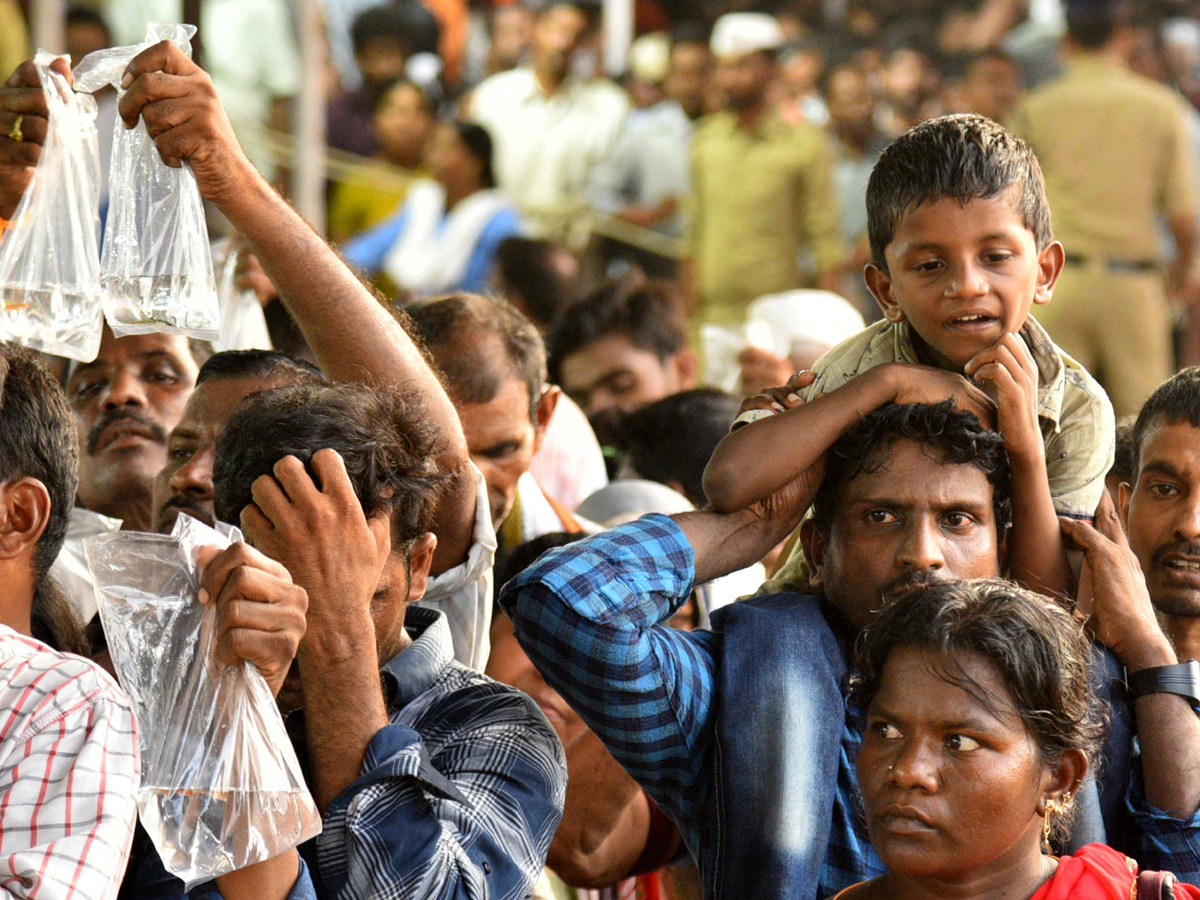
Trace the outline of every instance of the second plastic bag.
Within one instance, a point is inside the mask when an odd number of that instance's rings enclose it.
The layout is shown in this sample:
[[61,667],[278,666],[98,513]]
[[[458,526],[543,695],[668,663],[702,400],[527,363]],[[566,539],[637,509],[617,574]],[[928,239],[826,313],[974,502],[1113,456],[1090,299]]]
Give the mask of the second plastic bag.
[[188,887],[280,854],[321,832],[321,822],[270,690],[260,673],[248,663],[228,667],[215,658],[215,606],[198,603],[199,575],[194,556],[201,546],[227,547],[231,541],[191,517],[181,515],[171,535],[125,532],[87,538],[84,549],[99,593],[101,616],[119,681],[132,698],[139,726],[142,767],[138,802],[141,822],[156,846],[167,871],[184,880]]
[[[109,184],[110,198],[102,257],[105,315],[115,335],[161,332],[175,332],[210,341],[219,336],[219,311],[203,203],[194,175],[186,160],[179,169],[167,166],[162,160],[143,121],[128,130],[118,116],[115,124]],[[112,84],[123,95],[120,84],[128,63],[142,51],[165,38],[190,57],[194,26],[152,23],[147,29],[147,40],[143,44],[96,51],[85,57],[75,69],[75,90],[91,93]]]
[[98,242],[99,222],[99,158],[96,122],[97,106],[92,96],[74,94],[64,77],[50,68],[56,56],[40,50],[34,61],[49,112],[47,133],[35,172],[0,243],[0,336],[46,352],[90,363],[97,356],[101,335],[101,292]]

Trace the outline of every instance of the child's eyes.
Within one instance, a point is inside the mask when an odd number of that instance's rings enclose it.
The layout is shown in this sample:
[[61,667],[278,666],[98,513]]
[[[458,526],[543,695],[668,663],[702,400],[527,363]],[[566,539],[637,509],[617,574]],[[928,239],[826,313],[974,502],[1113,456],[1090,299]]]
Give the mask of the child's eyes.
[[987,261],[991,263],[1000,263],[1005,262],[1013,258],[1013,255],[1009,253],[995,253],[986,255]]
[[937,261],[929,261],[931,262],[918,263],[913,266],[914,271],[921,272],[931,272],[936,271],[941,267],[941,263]]

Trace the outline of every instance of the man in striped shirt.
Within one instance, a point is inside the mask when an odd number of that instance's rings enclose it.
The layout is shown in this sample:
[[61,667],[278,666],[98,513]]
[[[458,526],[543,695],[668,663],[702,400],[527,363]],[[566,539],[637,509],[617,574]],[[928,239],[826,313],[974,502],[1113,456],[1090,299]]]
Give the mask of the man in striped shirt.
[[127,862],[135,819],[138,760],[136,725],[129,700],[103,670],[83,657],[60,653],[29,637],[33,607],[45,601],[46,574],[61,548],[76,487],[77,445],[72,417],[60,388],[30,350],[0,343],[0,896],[49,900],[104,900],[115,897]]

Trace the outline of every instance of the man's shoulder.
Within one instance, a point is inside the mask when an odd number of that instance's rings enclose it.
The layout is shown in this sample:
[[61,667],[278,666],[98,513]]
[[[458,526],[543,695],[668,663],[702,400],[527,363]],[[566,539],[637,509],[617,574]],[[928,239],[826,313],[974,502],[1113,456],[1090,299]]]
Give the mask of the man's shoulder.
[[809,621],[814,625],[823,624],[827,626],[821,598],[815,595],[792,591],[783,591],[775,593],[760,594],[740,600],[714,611],[710,617],[713,633],[722,634],[730,630],[731,625],[754,621],[762,621],[776,625],[782,624],[788,617]]
[[102,705],[131,710],[130,701],[112,678],[96,663],[83,657],[57,651],[37,641],[5,628],[0,631],[0,708],[6,711],[5,739],[15,732],[35,730],[74,712]]
[[534,77],[532,71],[524,68],[516,68],[489,76],[477,85],[473,92],[471,117],[475,119],[486,116],[488,111],[494,107],[497,101],[508,101],[509,105],[516,102],[532,89]]

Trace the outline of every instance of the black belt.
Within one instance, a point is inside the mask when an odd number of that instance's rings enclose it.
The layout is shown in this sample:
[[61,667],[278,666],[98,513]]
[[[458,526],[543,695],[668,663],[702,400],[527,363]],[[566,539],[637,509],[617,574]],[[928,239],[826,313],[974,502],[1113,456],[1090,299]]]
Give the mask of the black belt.
[[1160,271],[1162,266],[1159,262],[1146,260],[1129,260],[1113,258],[1095,258],[1079,254],[1065,253],[1065,263],[1074,266],[1085,266],[1096,260],[1103,264],[1109,271],[1120,272],[1156,273]]

